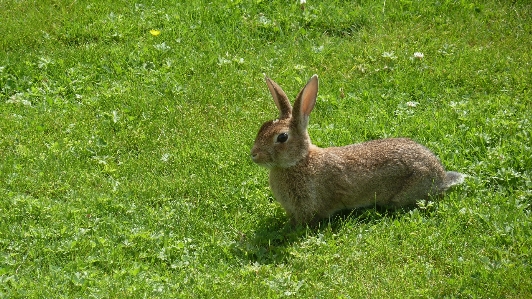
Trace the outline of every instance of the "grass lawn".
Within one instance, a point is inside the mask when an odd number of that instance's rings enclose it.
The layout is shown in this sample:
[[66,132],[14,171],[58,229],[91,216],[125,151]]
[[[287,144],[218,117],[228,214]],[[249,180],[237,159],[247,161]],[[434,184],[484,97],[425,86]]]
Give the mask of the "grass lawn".
[[[529,0],[353,1],[272,1],[250,0],[203,1],[1,0],[0,5],[0,237],[0,298],[515,298],[532,298],[532,4]],[[447,169],[468,174],[466,182],[435,203],[429,201],[410,211],[358,210],[321,223],[320,228],[291,228],[282,208],[271,198],[266,170],[253,164],[248,154],[261,123],[278,115],[264,80],[264,73],[280,84],[292,99],[312,74],[320,75],[319,99],[310,121],[309,133],[314,143],[322,147],[342,145],[387,137],[410,137],[436,152]]]

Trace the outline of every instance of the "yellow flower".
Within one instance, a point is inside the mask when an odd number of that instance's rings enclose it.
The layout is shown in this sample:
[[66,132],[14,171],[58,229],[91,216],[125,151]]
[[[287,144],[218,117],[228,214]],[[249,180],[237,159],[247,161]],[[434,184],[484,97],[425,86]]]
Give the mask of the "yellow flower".
[[156,36],[160,35],[161,31],[153,29],[151,31],[150,29],[150,33],[152,36]]

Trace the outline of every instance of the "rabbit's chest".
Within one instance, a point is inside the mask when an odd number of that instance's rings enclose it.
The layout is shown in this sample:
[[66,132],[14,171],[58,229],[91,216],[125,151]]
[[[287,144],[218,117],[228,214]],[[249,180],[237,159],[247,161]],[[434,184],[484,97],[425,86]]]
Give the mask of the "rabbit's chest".
[[280,171],[271,170],[269,179],[270,187],[275,198],[285,207],[292,206],[298,206],[304,203],[308,203],[314,200],[316,191],[312,176],[300,172]]

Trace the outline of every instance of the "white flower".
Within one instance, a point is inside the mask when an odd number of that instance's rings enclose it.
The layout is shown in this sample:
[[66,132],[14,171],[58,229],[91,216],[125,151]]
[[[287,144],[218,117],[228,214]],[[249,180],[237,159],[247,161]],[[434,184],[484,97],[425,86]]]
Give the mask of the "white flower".
[[154,45],[154,46],[156,49],[164,52],[169,50],[172,48],[169,46],[164,42],[163,43]]
[[393,60],[397,59],[397,57],[393,51],[389,52],[384,52],[382,55],[382,57]]
[[300,0],[300,4],[305,4],[306,2],[306,0]]
[[313,52],[318,53],[323,51],[324,50],[324,46],[322,45],[320,46],[312,46],[312,48]]
[[33,104],[28,100],[26,99],[26,95],[23,93],[17,93],[13,95],[4,103],[21,104],[22,104],[25,106],[30,106]]
[[48,57],[42,57],[40,58],[39,59],[38,66],[40,69],[45,68],[50,64],[53,63],[52,59]]
[[414,58],[418,59],[422,59],[424,58],[424,54],[421,52],[416,52],[413,54]]

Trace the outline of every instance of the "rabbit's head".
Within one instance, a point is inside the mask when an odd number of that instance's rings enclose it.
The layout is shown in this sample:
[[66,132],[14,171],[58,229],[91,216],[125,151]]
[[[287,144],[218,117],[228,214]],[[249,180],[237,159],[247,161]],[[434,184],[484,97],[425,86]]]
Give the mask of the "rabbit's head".
[[315,74],[297,96],[293,109],[288,98],[280,86],[270,79],[266,77],[266,82],[275,103],[280,113],[279,119],[269,121],[263,124],[258,133],[253,147],[251,151],[251,156],[254,162],[262,166],[269,168],[287,168],[295,165],[308,155],[309,147],[312,145],[307,131],[309,116],[316,102],[318,87],[318,78]]

